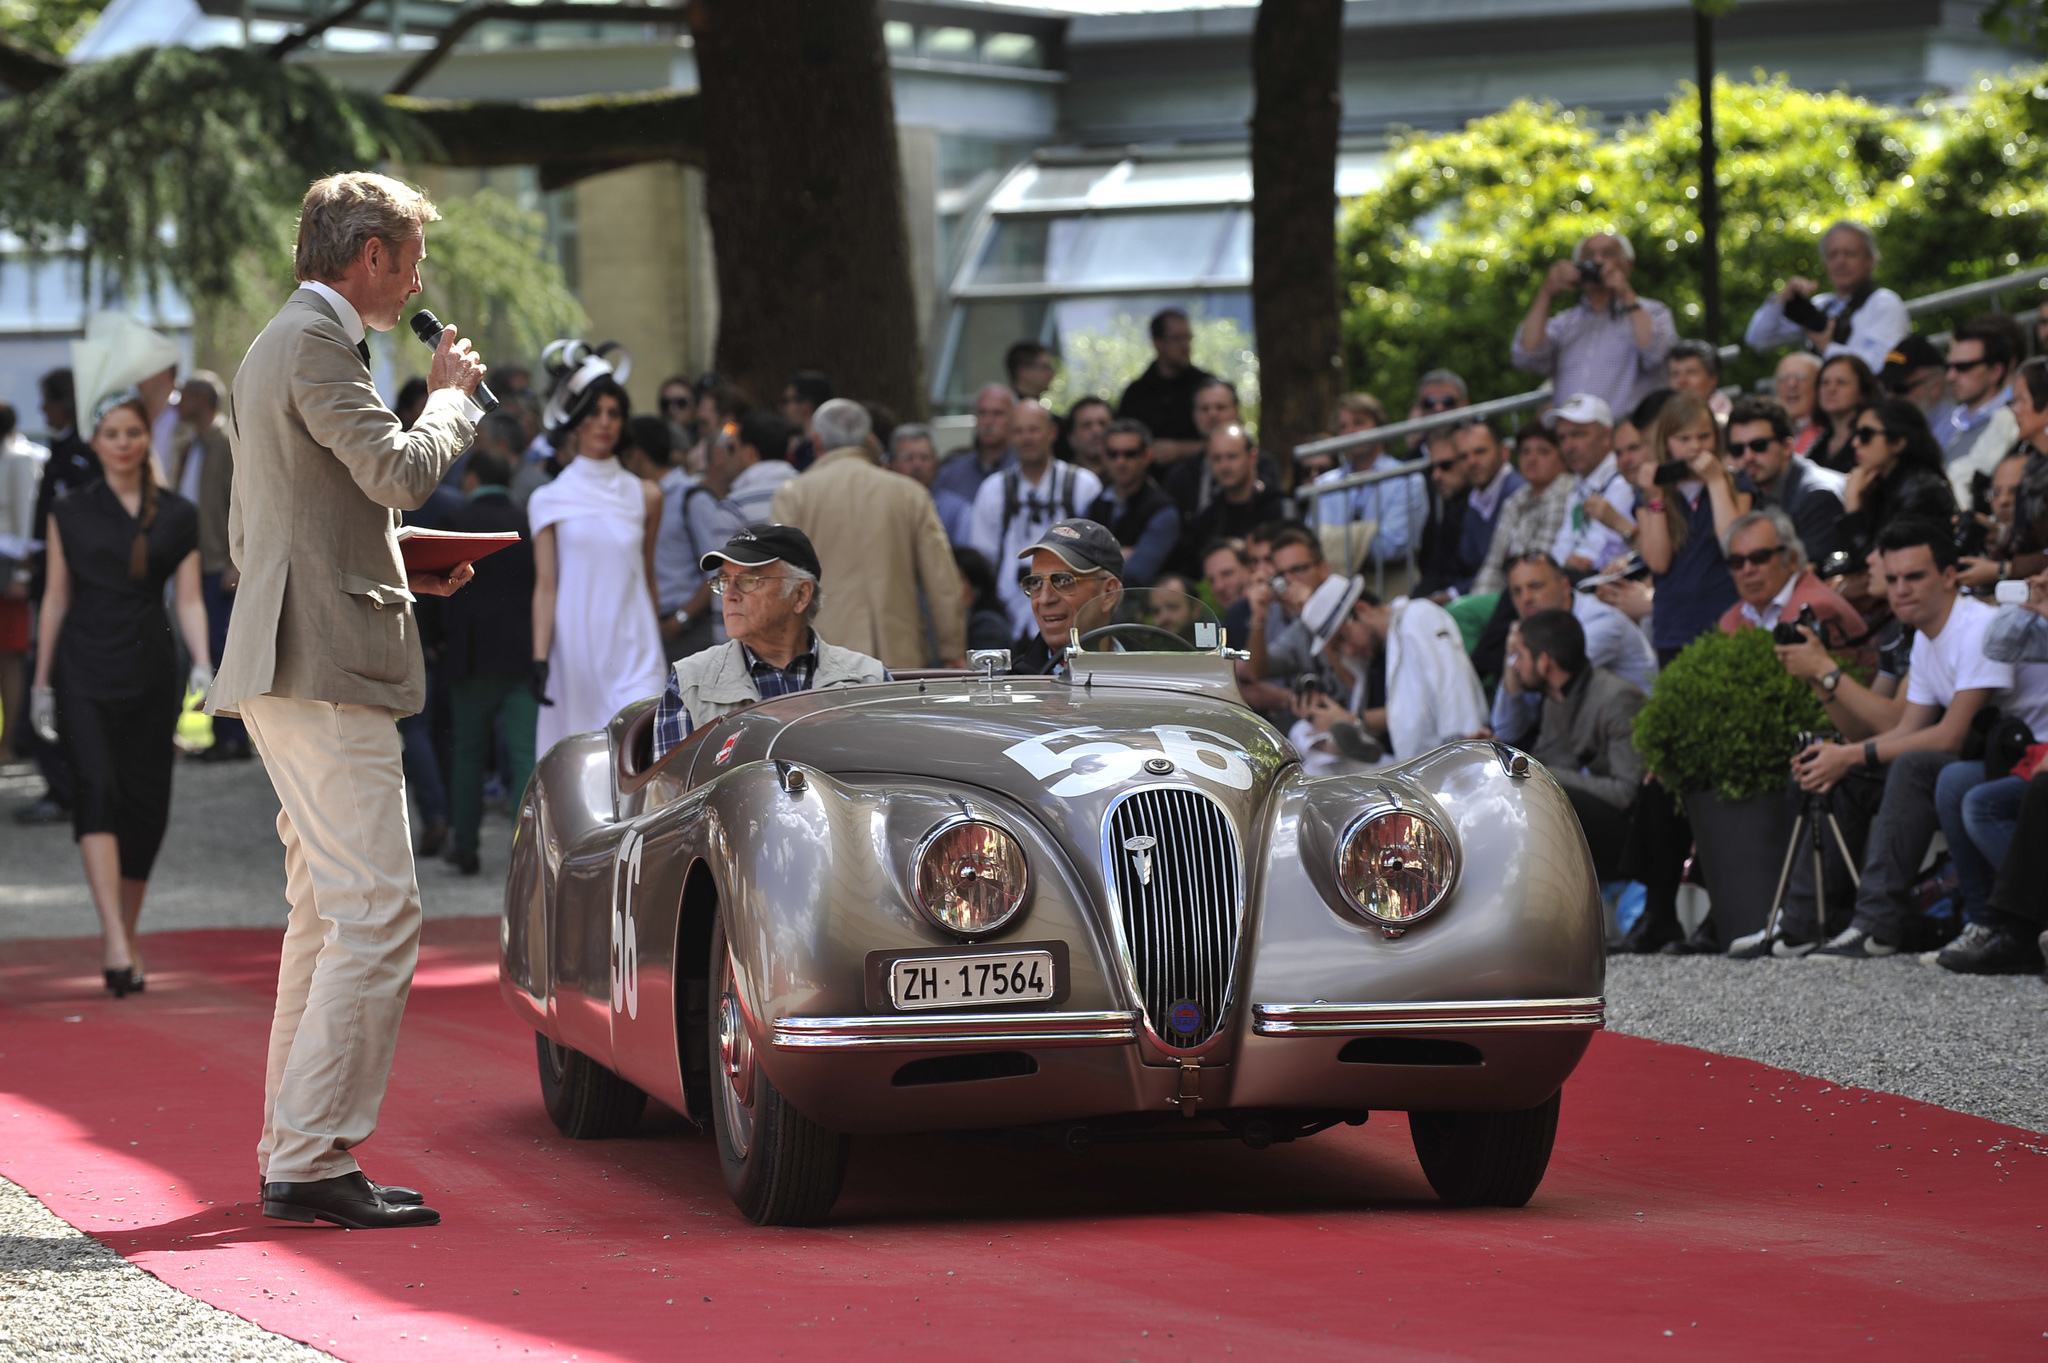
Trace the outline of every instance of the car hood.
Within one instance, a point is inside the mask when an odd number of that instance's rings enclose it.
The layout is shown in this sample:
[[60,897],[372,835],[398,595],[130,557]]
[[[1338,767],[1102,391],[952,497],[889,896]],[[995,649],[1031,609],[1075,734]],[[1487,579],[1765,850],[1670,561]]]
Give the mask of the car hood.
[[913,776],[993,790],[1032,810],[1040,821],[1077,850],[1095,845],[1106,808],[1127,790],[1148,785],[1176,785],[1198,790],[1218,801],[1242,831],[1256,828],[1273,782],[1299,758],[1279,732],[1240,702],[1207,693],[1120,684],[1078,686],[1059,679],[1013,678],[989,682],[943,682],[921,687],[902,686],[794,716],[765,743],[761,757],[802,763],[841,777]]

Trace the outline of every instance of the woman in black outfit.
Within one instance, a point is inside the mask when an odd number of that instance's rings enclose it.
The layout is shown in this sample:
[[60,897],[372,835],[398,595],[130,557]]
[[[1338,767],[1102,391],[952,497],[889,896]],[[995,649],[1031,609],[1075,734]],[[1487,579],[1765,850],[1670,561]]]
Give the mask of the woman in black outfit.
[[165,832],[172,784],[173,737],[182,699],[165,602],[165,584],[174,579],[178,624],[194,662],[191,683],[203,691],[211,680],[207,619],[200,591],[197,512],[194,505],[162,486],[151,455],[150,426],[142,399],[127,391],[101,401],[94,417],[92,446],[100,458],[103,477],[56,500],[47,531],[47,585],[43,599],[32,717],[46,740],[60,742],[77,780],[73,826],[103,929],[103,963],[106,986],[118,998],[144,989],[144,971],[134,936],[150,873]]
[[1881,402],[1885,395],[1875,375],[1859,356],[1842,352],[1825,360],[1817,377],[1814,422],[1819,432],[1806,454],[1814,462],[1835,472],[1848,473],[1856,466],[1856,451],[1853,441],[1853,426],[1860,412]]
[[1920,409],[1909,400],[1893,398],[1879,403],[1858,414],[1852,433],[1857,465],[1848,474],[1843,494],[1845,513],[1840,525],[1842,539],[1857,564],[1865,560],[1885,525],[1901,516],[1922,517],[1951,525],[1958,507],[1945,470],[1941,449]]

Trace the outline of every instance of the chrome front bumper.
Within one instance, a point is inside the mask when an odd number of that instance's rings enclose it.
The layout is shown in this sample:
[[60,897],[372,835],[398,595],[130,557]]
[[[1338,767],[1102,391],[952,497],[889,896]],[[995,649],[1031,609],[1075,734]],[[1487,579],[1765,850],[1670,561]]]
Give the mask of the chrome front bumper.
[[1137,1038],[1137,1014],[1129,1011],[1001,1013],[958,1013],[946,1015],[829,1017],[789,1017],[774,1022],[771,1045],[780,1050],[854,1049],[865,1050],[899,1050],[939,1048],[1092,1046],[1134,1044]]
[[1604,1028],[1604,998],[1587,998],[1384,1003],[1342,1003],[1254,1004],[1254,1034],[1265,1037],[1369,1035],[1402,1032],[1530,1030],[1587,1031]]

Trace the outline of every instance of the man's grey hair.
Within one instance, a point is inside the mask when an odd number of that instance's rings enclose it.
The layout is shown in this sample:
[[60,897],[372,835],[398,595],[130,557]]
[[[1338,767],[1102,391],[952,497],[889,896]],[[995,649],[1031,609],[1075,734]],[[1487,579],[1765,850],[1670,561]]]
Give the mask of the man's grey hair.
[[814,626],[822,605],[822,586],[818,576],[785,561],[783,565],[788,583],[783,589],[785,598],[794,595],[798,583],[808,582],[814,585],[810,603],[802,615],[806,626]]
[[1005,383],[991,382],[983,385],[976,393],[976,406],[982,398],[995,391],[1013,403],[1016,401],[1016,396],[1012,389]]
[[894,428],[889,441],[889,451],[892,462],[907,441],[920,439],[930,445],[936,454],[937,441],[932,427],[924,423],[904,423]]
[[1418,381],[1418,390],[1433,384],[1447,384],[1454,387],[1461,402],[1469,400],[1469,393],[1467,383],[1461,375],[1449,368],[1437,368],[1424,373]]
[[822,454],[834,450],[865,445],[872,430],[872,418],[858,402],[842,398],[833,398],[819,406],[812,415],[811,424],[818,452]]
[[392,270],[397,270],[397,251],[429,222],[440,220],[438,211],[425,195],[396,179],[368,172],[351,172],[325,177],[311,185],[302,202],[295,249],[295,274],[298,281],[318,280],[329,283],[342,279],[372,237],[384,241],[393,251]]
[[1720,542],[1724,555],[1728,553],[1733,540],[1738,534],[1755,525],[1769,523],[1776,532],[1780,546],[1784,549],[1795,576],[1807,567],[1809,561],[1795,524],[1783,510],[1776,506],[1770,506],[1743,514],[1733,521]]
[[1838,232],[1846,231],[1852,233],[1861,240],[1873,263],[1877,262],[1881,257],[1873,230],[1865,223],[1848,219],[1842,219],[1833,223],[1821,234],[1820,241],[1824,254],[1826,241]]
[[1573,262],[1583,261],[1590,242],[1596,238],[1604,236],[1613,238],[1619,243],[1624,259],[1632,263],[1636,260],[1636,252],[1628,236],[1618,231],[1602,231],[1589,234],[1580,240],[1573,252]]

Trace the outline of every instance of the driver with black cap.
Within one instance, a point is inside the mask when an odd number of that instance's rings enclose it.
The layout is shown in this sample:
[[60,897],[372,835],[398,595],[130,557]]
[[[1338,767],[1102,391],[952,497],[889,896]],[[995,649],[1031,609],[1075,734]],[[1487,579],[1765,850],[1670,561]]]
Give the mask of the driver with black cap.
[[879,660],[821,641],[812,626],[822,602],[819,559],[805,532],[788,525],[758,524],[739,531],[725,546],[702,555],[699,568],[710,578],[711,590],[722,598],[729,643],[692,654],[674,663],[657,707],[653,731],[654,759],[658,760],[697,729],[726,714],[764,700],[812,689],[889,680],[889,674]]
[[1109,529],[1093,520],[1074,518],[1056,522],[1017,556],[1030,564],[1019,583],[1033,610],[1040,632],[1021,651],[1011,670],[1017,675],[1057,675],[1062,671],[1079,613],[1087,603],[1120,590],[1126,561],[1120,543]]

